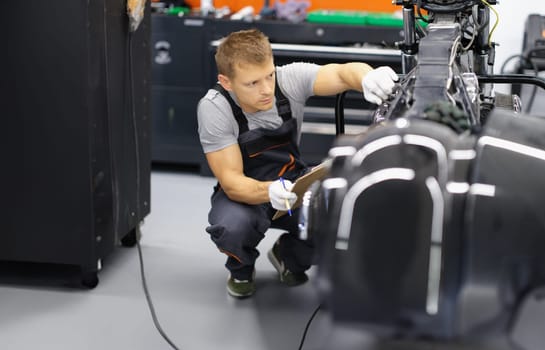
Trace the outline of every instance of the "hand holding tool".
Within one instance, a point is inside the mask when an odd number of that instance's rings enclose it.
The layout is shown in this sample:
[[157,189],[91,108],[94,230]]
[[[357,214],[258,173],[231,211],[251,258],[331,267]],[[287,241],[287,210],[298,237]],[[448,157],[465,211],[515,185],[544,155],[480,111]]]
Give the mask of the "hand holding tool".
[[291,212],[291,208],[297,199],[297,195],[291,191],[293,184],[291,181],[280,178],[269,185],[269,196],[272,207],[278,210],[281,210]]
[[383,66],[375,69],[363,76],[362,81],[362,87],[365,99],[370,102],[380,105],[394,91],[395,83],[399,78],[393,69],[387,66]]

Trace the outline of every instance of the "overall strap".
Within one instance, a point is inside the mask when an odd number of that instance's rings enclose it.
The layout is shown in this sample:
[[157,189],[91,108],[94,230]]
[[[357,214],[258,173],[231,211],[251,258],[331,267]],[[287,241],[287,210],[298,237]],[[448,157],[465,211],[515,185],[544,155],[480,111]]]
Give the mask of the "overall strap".
[[248,123],[247,119],[243,113],[242,109],[237,105],[228,92],[218,82],[214,87],[214,89],[221,93],[225,97],[229,103],[231,107],[234,116],[239,126],[239,132],[242,133],[248,131]]
[[280,116],[284,122],[292,118],[291,109],[289,101],[285,96],[280,89],[278,82],[278,79],[275,79],[275,83],[276,85],[275,89],[276,105],[278,112]]

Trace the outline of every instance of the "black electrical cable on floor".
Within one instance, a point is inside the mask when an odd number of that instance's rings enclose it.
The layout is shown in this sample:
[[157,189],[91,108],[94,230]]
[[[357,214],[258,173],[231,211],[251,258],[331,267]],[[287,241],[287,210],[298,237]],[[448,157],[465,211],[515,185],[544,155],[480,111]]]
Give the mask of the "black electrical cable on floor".
[[299,345],[298,350],[302,350],[305,340],[307,333],[312,322],[317,313],[320,309],[322,305],[320,304],[314,311],[310,318],[309,319],[306,325]]
[[[136,158],[135,162],[136,174],[136,220],[140,220],[140,185],[140,151],[139,147],[137,123],[134,102],[133,62],[132,47],[132,40],[133,34],[129,26],[128,35],[128,65],[129,75],[130,101],[129,105],[131,110],[130,112],[132,121],[133,132],[135,147],[135,154]],[[139,241],[140,237],[140,230],[137,222],[137,227],[135,228],[136,242],[138,252],[142,285],[146,299],[155,327],[163,338],[174,350],[180,350],[167,335],[162,328],[157,317],[155,309],[149,292],[145,275],[144,264],[141,246]]]
[[163,330],[158,320],[154,306],[148,289],[144,269],[144,265],[140,243],[137,240],[137,247],[139,258],[142,285],[152,318],[155,326],[158,331],[165,340],[174,350],[180,350],[167,335]]

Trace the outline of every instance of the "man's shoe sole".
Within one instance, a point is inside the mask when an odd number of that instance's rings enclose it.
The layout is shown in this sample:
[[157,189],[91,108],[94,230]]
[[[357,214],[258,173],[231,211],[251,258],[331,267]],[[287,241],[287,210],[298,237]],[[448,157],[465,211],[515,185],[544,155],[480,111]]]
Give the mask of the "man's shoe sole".
[[228,287],[226,288],[229,295],[233,297],[238,299],[242,299],[250,297],[256,292],[254,291],[250,292],[252,293],[246,294],[241,294],[233,291]]

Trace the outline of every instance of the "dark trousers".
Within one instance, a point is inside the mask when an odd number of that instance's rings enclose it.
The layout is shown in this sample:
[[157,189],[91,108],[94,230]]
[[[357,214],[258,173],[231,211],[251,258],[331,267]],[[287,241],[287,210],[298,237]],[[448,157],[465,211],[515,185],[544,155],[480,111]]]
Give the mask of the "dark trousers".
[[313,246],[311,242],[298,239],[298,216],[299,210],[294,210],[292,216],[286,215],[273,221],[271,219],[276,211],[269,203],[258,205],[249,205],[230,200],[221,189],[216,191],[211,198],[212,206],[208,216],[210,225],[206,229],[219,250],[229,256],[225,265],[233,278],[244,280],[251,278],[256,260],[260,254],[256,248],[269,228],[276,228],[288,231],[279,237],[279,254],[287,269],[295,273],[304,271],[311,267],[313,252]]

